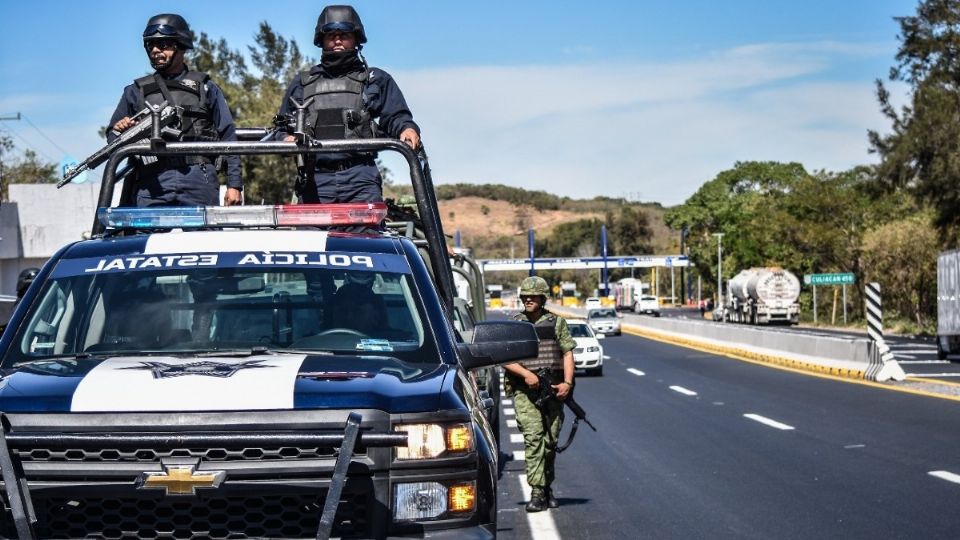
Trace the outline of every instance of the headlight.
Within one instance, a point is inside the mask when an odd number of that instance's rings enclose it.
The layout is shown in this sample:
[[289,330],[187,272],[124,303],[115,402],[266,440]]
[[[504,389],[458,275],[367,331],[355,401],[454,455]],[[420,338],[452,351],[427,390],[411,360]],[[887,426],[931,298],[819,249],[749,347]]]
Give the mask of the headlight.
[[443,517],[456,517],[475,510],[476,500],[476,481],[469,481],[446,485],[436,482],[401,483],[394,485],[393,520],[398,521],[425,520],[435,519]]
[[473,433],[470,424],[455,424],[442,426],[437,424],[411,424],[396,426],[395,430],[407,432],[408,436],[407,446],[395,449],[397,460],[428,459],[436,458],[446,454],[462,454],[470,452],[474,449]]
[[597,352],[601,349],[597,346],[590,346],[586,348],[586,352]]

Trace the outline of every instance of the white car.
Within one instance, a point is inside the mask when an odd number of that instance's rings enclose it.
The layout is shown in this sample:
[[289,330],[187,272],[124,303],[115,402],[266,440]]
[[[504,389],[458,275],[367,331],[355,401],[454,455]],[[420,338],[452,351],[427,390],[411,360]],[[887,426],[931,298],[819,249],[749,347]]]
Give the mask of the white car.
[[639,314],[647,314],[659,317],[661,313],[658,299],[656,296],[646,295],[642,295],[636,303],[634,311]]
[[589,297],[585,299],[584,308],[589,309],[601,308],[602,306],[600,298],[596,297]]
[[574,353],[574,360],[576,369],[585,369],[588,375],[603,375],[603,349],[598,340],[604,338],[603,334],[595,334],[586,321],[581,319],[568,319],[568,324],[571,335],[577,343]]

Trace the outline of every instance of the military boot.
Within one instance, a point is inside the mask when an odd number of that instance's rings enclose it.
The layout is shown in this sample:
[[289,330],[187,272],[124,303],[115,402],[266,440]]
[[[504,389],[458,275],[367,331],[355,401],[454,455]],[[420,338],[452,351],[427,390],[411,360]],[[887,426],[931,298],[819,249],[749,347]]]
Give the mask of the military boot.
[[526,506],[526,512],[539,512],[545,510],[547,507],[546,495],[542,488],[532,488],[531,497]]
[[546,495],[547,506],[552,509],[558,508],[559,504],[553,493],[552,488],[547,487],[545,491]]

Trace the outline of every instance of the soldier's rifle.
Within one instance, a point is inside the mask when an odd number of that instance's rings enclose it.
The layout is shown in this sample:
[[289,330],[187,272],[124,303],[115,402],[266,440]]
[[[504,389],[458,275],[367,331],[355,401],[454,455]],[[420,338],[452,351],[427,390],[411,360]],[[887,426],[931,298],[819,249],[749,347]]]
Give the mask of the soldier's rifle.
[[[557,444],[559,441],[553,443],[558,453],[563,452],[572,442],[577,431],[579,422],[582,420],[595,432],[597,431],[596,427],[587,419],[585,410],[573,399],[573,388],[561,402],[572,411],[575,416],[571,431],[565,444]],[[551,370],[547,368],[540,368],[535,373],[538,379],[538,396],[535,402],[535,406],[542,411],[546,404],[550,400],[559,400],[552,385],[556,384],[553,379]],[[543,426],[546,431],[548,426]]]
[[150,104],[130,119],[136,123],[128,129],[119,134],[115,140],[89,156],[81,162],[66,171],[62,180],[56,186],[60,188],[69,183],[81,173],[87,170],[96,168],[107,160],[114,151],[121,147],[149,138],[153,145],[162,145],[164,141],[163,134],[179,134],[172,126],[180,121],[179,107],[169,105],[165,102],[155,106]]

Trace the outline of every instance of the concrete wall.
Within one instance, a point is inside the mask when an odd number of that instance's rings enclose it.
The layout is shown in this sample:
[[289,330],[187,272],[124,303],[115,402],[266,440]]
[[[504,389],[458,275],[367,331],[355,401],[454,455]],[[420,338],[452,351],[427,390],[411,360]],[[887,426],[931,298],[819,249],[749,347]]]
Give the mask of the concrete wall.
[[10,201],[0,204],[0,294],[14,295],[17,276],[25,268],[42,266],[45,261],[64,245],[81,239],[89,234],[94,219],[100,187],[99,182],[71,185],[58,190],[54,184],[12,184],[8,186]]

